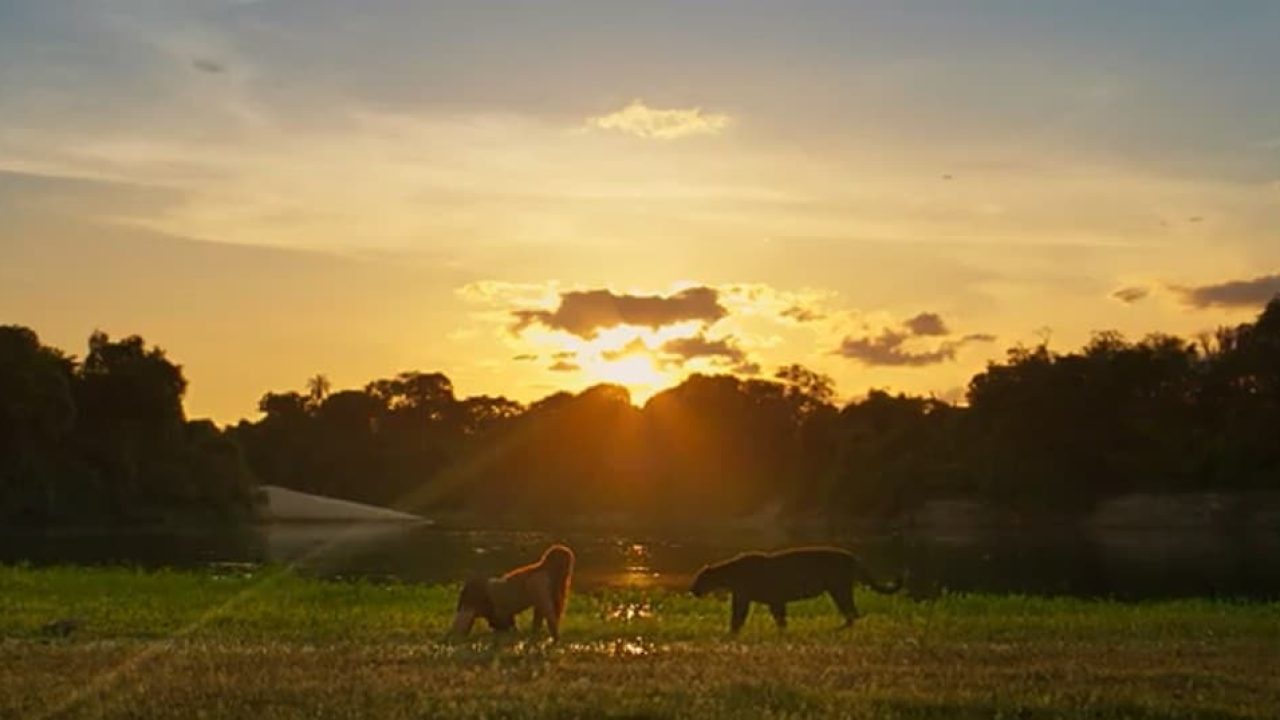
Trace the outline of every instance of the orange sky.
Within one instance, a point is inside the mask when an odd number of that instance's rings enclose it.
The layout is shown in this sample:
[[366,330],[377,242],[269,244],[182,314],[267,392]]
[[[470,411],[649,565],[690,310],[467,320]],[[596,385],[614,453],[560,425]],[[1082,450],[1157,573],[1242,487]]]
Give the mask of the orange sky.
[[505,394],[523,401],[601,381],[624,381],[639,399],[695,370],[769,374],[781,363],[799,362],[832,375],[846,397],[879,387],[953,397],[973,372],[1017,342],[1075,347],[1097,329],[1191,334],[1250,318],[1280,285],[1280,92],[1273,80],[1279,12],[1273,5],[1138,13],[1102,5],[1066,10],[1009,5],[813,3],[804,14],[746,2],[730,17],[709,7],[662,3],[623,8],[566,2],[531,5],[371,2],[357,15],[342,2],[264,0],[175,7],[129,2],[87,6],[43,4],[0,12],[0,321],[33,326],[46,342],[80,353],[91,330],[141,334],[183,364],[191,382],[187,409],[226,422],[254,415],[257,397],[325,372],[340,389],[411,369],[445,371],[464,393]]

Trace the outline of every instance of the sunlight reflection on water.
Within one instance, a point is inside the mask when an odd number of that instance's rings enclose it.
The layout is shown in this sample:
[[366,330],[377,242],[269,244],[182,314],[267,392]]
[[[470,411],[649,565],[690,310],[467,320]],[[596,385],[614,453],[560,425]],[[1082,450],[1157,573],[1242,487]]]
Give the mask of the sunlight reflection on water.
[[600,654],[615,658],[643,657],[655,654],[658,649],[656,644],[637,636],[637,637],[570,643],[566,646],[569,651],[574,652]]
[[637,602],[624,602],[613,605],[603,614],[606,620],[613,621],[630,622],[634,620],[645,619],[653,617],[653,609],[647,599]]
[[612,580],[615,585],[622,587],[645,588],[653,587],[659,584],[663,575],[652,567],[651,552],[649,547],[644,543],[620,540],[616,544],[621,553],[622,569],[614,574]]
[[596,655],[611,658],[641,658],[655,655],[666,646],[636,635],[613,638],[559,643],[544,639],[519,639],[491,638],[461,644],[441,643],[428,644],[407,651],[407,656],[431,660],[454,659],[486,664],[502,660],[524,661],[529,660],[547,660],[561,653]]

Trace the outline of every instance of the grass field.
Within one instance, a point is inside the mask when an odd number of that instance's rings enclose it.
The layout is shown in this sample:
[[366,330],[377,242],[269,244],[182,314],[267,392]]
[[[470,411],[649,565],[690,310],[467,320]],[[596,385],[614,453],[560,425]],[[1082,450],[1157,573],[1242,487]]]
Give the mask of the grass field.
[[[858,591],[864,618],[843,632],[828,599],[792,605],[792,628],[779,635],[763,608],[756,609],[740,639],[727,638],[727,600],[656,591],[616,591],[572,596],[561,643],[519,634],[496,638],[484,630],[467,642],[442,643],[457,588],[313,580],[275,569],[219,574],[71,568],[0,568],[0,718],[127,717],[210,718],[624,717],[1083,718],[1280,718],[1280,605],[1205,601],[1136,604],[990,596],[949,596],[923,603]],[[79,625],[65,635],[48,623],[74,617]]]

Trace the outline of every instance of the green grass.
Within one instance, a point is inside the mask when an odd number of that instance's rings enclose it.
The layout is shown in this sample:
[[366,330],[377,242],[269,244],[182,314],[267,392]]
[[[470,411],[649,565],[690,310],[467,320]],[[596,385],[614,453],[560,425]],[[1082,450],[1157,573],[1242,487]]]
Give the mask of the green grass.
[[[0,718],[89,717],[257,718],[578,717],[1158,718],[1280,718],[1280,605],[1192,601],[1134,604],[1000,596],[949,596],[922,603],[858,591],[864,618],[851,630],[835,631],[838,619],[826,598],[791,605],[792,628],[779,635],[767,613],[757,608],[740,639],[727,638],[727,601],[659,591],[620,591],[573,595],[561,643],[520,634],[496,638],[484,630],[467,642],[439,642],[452,613],[457,588],[313,580],[278,570],[226,574],[70,568],[42,569],[0,567]],[[67,638],[48,633],[43,626],[63,617],[82,621]]]

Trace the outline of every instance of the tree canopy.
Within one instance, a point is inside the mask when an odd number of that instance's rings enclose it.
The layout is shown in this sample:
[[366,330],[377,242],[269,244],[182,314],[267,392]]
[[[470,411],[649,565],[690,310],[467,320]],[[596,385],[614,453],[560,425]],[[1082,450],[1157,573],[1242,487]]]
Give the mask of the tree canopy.
[[584,514],[617,514],[658,521],[776,512],[843,517],[892,517],[935,499],[967,498],[1024,510],[1086,508],[1102,499],[1127,492],[1280,489],[1280,300],[1275,300],[1255,320],[1196,340],[1154,334],[1135,342],[1105,331],[1078,350],[1058,353],[1044,344],[1015,348],[972,378],[962,403],[875,390],[842,405],[830,378],[797,364],[779,368],[771,380],[696,374],[636,408],[624,387],[601,384],[576,394],[561,391],[526,406],[501,396],[458,397],[450,379],[440,372],[405,372],[352,389],[334,389],[323,374],[308,379],[303,390],[267,392],[259,403],[260,418],[226,429],[185,418],[181,401],[187,384],[180,367],[136,336],[116,341],[95,332],[83,362],[40,343],[33,330],[0,327],[0,519],[24,522],[152,519],[183,512],[233,516],[247,512],[254,482],[430,513],[449,509],[545,519]]
[[113,342],[105,333],[93,333],[83,362],[41,344],[36,333],[24,327],[4,326],[0,328],[0,521],[27,524],[70,522],[157,522],[178,517],[219,519],[248,515],[254,481],[234,439],[208,421],[187,421],[181,402],[187,385],[181,367],[169,361],[163,351],[134,336]]

